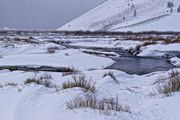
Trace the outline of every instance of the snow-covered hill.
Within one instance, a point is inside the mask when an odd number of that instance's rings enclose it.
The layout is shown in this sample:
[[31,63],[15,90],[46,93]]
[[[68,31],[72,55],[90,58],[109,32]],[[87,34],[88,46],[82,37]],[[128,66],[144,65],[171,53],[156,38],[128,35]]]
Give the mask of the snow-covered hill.
[[[180,13],[177,12],[177,9],[180,4],[180,0],[107,0],[107,1],[86,13],[70,22],[66,24],[57,30],[90,30],[94,31],[99,30],[123,31],[149,31],[153,30],[158,31],[180,31],[180,23],[177,21],[180,21]],[[168,2],[173,2],[173,6],[168,7]]]

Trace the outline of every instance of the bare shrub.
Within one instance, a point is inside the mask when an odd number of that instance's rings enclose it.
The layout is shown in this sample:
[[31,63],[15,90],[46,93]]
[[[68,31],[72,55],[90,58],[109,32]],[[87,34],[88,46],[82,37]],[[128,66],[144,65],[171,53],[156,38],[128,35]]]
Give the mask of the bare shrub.
[[166,38],[165,38],[161,41],[165,42],[163,43],[166,44],[179,43],[180,41],[180,36],[175,36],[177,37],[174,37],[170,38],[172,37]]
[[9,82],[11,83],[6,83],[5,86],[17,86],[17,83]]
[[52,79],[52,76],[46,73],[41,76],[40,75],[40,79]]
[[147,41],[143,43],[142,46],[146,46],[150,45],[157,44],[157,41]]
[[174,69],[170,74],[168,79],[166,80],[167,82],[159,88],[159,91],[164,94],[168,96],[170,96],[172,92],[180,91],[180,73],[178,71],[174,71]]
[[98,110],[101,113],[108,114],[112,111],[119,112],[130,112],[130,110],[128,106],[122,106],[119,102],[118,97],[116,98],[104,98],[100,100],[97,99],[95,95],[87,95],[84,97],[80,97],[78,96],[74,98],[74,99],[69,102],[67,102],[67,108],[70,109],[86,108],[90,108],[94,110]]
[[75,74],[75,72],[63,72],[62,75],[63,77],[66,76]]
[[45,75],[38,78],[30,78],[25,81],[24,84],[29,84],[34,83],[38,85],[44,85],[44,86],[49,88],[53,88],[54,86],[51,81],[48,80],[51,79],[51,76],[46,74]]
[[85,75],[79,76],[73,75],[73,81],[69,81],[62,84],[62,88],[65,89],[67,89],[77,87],[83,88],[85,91],[89,91],[93,93],[96,91],[96,88],[94,84],[91,79],[89,80],[88,81],[85,77]]
[[72,72],[63,72],[62,74],[63,78],[64,76],[73,75],[81,74],[81,72],[79,71],[74,71]]
[[131,39],[141,41],[145,41],[144,45],[140,45],[143,46],[145,46],[153,44],[158,44],[156,43],[161,42],[165,44],[178,43],[180,42],[180,38],[179,35],[169,36],[165,37],[159,36],[158,35],[154,36],[148,35],[150,36],[138,35],[133,35],[129,36],[124,37],[128,40],[133,40]]
[[8,83],[4,84],[6,85],[1,85],[0,83],[0,88],[2,88],[8,86],[14,86],[14,87],[18,85],[17,83],[10,82]]
[[55,51],[60,50],[59,47],[55,46],[51,47],[48,47],[47,49],[47,53],[52,53],[50,54],[57,52]]
[[23,83],[25,84],[29,84],[34,83],[38,85],[44,85],[45,87],[52,88],[53,86],[51,82],[50,81],[45,79],[41,79],[31,78],[32,79],[28,79]]
[[97,68],[89,68],[88,71],[92,71],[97,70]]
[[69,54],[67,53],[64,54],[65,56],[69,56]]
[[33,37],[29,36],[16,36],[11,39],[10,37],[11,41],[16,42],[30,43],[33,44],[38,44],[40,42],[35,41]]
[[115,82],[119,82],[118,81],[115,76],[113,72],[109,71],[109,72],[104,73],[103,78],[107,76],[110,76]]
[[163,40],[164,44],[169,44],[173,43],[173,39],[171,39],[167,38]]
[[180,35],[178,36],[174,39],[173,38],[172,43],[180,43]]
[[2,88],[8,86],[14,86],[14,87],[18,85],[17,83],[9,82],[7,83],[4,84],[6,85],[1,85],[0,83],[0,88]]
[[3,88],[4,86],[0,84],[0,88]]
[[163,76],[160,76],[153,84],[153,85],[160,84],[165,82],[167,78]]
[[81,72],[77,69],[74,68],[74,67],[70,67],[72,68],[68,68],[72,70],[68,72],[63,72],[62,74],[63,78],[65,76],[71,75],[80,74]]

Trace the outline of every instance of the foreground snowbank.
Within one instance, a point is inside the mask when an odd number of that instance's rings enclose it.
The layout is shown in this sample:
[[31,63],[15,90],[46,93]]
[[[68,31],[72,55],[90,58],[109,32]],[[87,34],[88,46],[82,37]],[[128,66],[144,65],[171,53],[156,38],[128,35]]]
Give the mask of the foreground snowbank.
[[[131,113],[121,112],[117,112],[115,115],[113,111],[110,115],[98,114],[100,112],[89,109],[79,109],[69,110],[65,103],[71,100],[78,95],[82,96],[85,93],[79,88],[75,88],[57,91],[53,88],[46,88],[45,86],[33,84],[25,85],[23,81],[24,81],[28,78],[44,74],[43,72],[38,73],[28,72],[23,72],[15,71],[17,72],[3,71],[0,72],[0,84],[2,85],[9,82],[17,83],[17,86],[8,86],[0,88],[0,107],[5,109],[0,109],[0,115],[1,119],[6,120],[32,120],[30,119],[37,120],[41,119],[46,120],[59,120],[59,118],[66,120],[80,120],[78,119],[95,120],[93,119],[101,120],[105,119],[109,120],[122,118],[122,120],[153,120],[157,119],[170,120],[178,120],[180,116],[179,111],[179,102],[180,96],[179,92],[175,93],[171,97],[166,97],[158,92],[158,87],[156,83],[160,76],[167,76],[171,71],[165,72],[157,72],[145,75],[140,76],[136,75],[129,75],[123,72],[114,70],[96,70],[92,71],[85,71],[83,72],[87,78],[91,78],[95,83],[97,90],[96,94],[97,98],[112,97],[119,96],[119,101],[122,105],[126,105],[130,107]],[[51,82],[61,87],[63,82],[73,79],[71,75],[66,76],[62,76],[62,74],[56,73],[46,73],[52,76]],[[110,71],[112,71],[118,82],[116,82],[109,76],[103,77],[103,75]],[[175,69],[179,71],[180,69]]]

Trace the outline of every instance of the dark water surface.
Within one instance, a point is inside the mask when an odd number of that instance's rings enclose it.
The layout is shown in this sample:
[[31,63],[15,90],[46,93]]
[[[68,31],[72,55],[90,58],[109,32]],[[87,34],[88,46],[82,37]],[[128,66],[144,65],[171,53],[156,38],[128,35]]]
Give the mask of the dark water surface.
[[180,52],[176,51],[169,52],[165,52],[164,56],[160,57],[145,57],[135,56],[130,53],[127,51],[122,49],[112,48],[106,48],[90,47],[78,46],[74,46],[68,45],[68,47],[73,48],[79,49],[82,48],[86,49],[99,50],[107,52],[114,52],[120,55],[120,57],[109,57],[115,61],[115,63],[114,64],[106,68],[109,69],[114,69],[123,71],[129,74],[137,74],[139,75],[146,74],[157,71],[167,71],[173,68],[175,68],[175,66],[174,66],[170,63],[168,61],[169,58],[174,57],[180,55]]
[[117,57],[112,58],[116,63],[111,66],[108,67],[108,69],[115,69],[123,71],[130,74],[136,74],[140,75],[149,73],[157,71],[166,71],[171,69],[175,67],[167,61],[167,59],[155,57],[139,57],[133,56],[135,57]]

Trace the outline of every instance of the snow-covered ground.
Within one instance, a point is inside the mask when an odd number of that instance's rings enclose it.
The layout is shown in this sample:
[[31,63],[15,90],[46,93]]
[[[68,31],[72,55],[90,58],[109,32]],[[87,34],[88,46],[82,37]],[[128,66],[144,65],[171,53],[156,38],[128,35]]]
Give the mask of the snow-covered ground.
[[[94,31],[99,30],[122,31],[175,31],[180,31],[180,25],[179,23],[180,13],[177,13],[177,9],[180,4],[180,0],[107,0],[102,4],[93,9],[79,17],[66,24],[58,29],[59,30],[85,30],[83,31],[90,30]],[[167,7],[169,1],[174,3],[174,5],[172,9]]]
[[170,59],[170,62],[174,65],[178,67],[180,67],[180,58],[178,57],[174,57]]
[[116,28],[112,28],[112,30],[119,31],[133,31],[137,32],[144,31],[180,31],[180,22],[179,24],[180,18],[180,13],[173,13],[175,14],[171,14],[158,19],[158,18],[154,20],[144,21],[143,21],[139,23],[134,21],[130,21],[135,23],[134,24],[132,23],[133,24],[125,23],[129,25],[126,26],[122,26],[122,25],[118,27],[116,25]]
[[[45,51],[43,52],[39,51],[32,53],[23,53],[23,50],[20,54],[12,55],[3,55],[3,56],[0,60],[0,65],[3,66],[23,65],[30,66],[43,66],[62,67],[67,67],[71,68],[72,67],[76,68],[80,70],[87,70],[92,68],[96,68],[101,69],[113,64],[114,62],[111,60],[107,58],[99,57],[94,56],[82,53],[80,50],[69,49],[67,50],[61,50],[58,52],[54,54],[49,54]],[[1,53],[2,52],[1,49],[0,49]],[[16,51],[14,50],[13,50],[14,52]],[[29,52],[31,52],[30,50]],[[74,62],[75,61],[77,62]]]
[[146,46],[141,48],[142,50],[140,54],[137,55],[140,56],[162,56],[168,51],[179,51],[180,47],[180,44],[178,43],[173,43],[175,44],[170,44],[166,45],[162,44],[158,44]]
[[[178,92],[169,97],[167,97],[159,93],[158,92],[158,85],[154,83],[162,76],[168,76],[168,72],[159,72],[153,73],[146,75],[141,76],[135,75],[129,75],[123,72],[114,70],[96,70],[92,71],[85,71],[83,72],[87,78],[91,78],[95,83],[97,89],[96,94],[99,100],[104,97],[118,97],[121,104],[129,106],[131,113],[121,112],[113,112],[109,115],[99,114],[99,112],[95,110],[87,109],[77,109],[71,110],[67,108],[66,103],[71,100],[75,97],[79,95],[83,95],[84,93],[80,88],[76,88],[56,91],[56,88],[47,88],[42,85],[38,85],[34,84],[26,85],[22,82],[24,81],[32,76],[43,74],[44,73],[22,72],[18,71],[14,72],[6,71],[1,71],[0,76],[0,82],[3,86],[3,84],[14,83],[18,84],[15,86],[8,86],[0,88],[0,108],[1,106],[0,115],[1,119],[6,120],[40,120],[38,119],[47,120],[57,120],[61,119],[68,120],[77,120],[81,119],[92,120],[105,120],[103,119],[112,120],[117,120],[120,118],[123,120],[154,120],[158,119],[167,120],[179,120],[180,115],[179,112],[179,103],[180,95]],[[53,77],[50,81],[62,88],[62,82],[72,79],[71,75],[63,77],[58,73],[47,73]],[[115,82],[112,78],[108,76],[103,79],[103,74],[110,71],[113,72],[118,82],[119,83]]]
[[[118,119],[127,120],[179,120],[180,116],[180,105],[179,101],[180,97],[180,92],[173,92],[171,96],[166,96],[158,91],[160,86],[159,82],[161,78],[168,78],[172,70],[155,72],[143,75],[137,75],[135,74],[131,75],[119,70],[109,69],[103,69],[111,65],[115,62],[108,57],[85,53],[84,51],[89,52],[114,55],[116,57],[120,57],[117,53],[86,49],[82,47],[116,48],[120,48],[124,50],[129,50],[143,44],[143,41],[133,40],[123,40],[123,38],[90,38],[76,37],[68,39],[68,36],[58,36],[61,38],[43,38],[42,36],[36,37],[38,43],[27,43],[20,40],[18,42],[11,40],[7,42],[2,35],[3,40],[0,40],[0,66],[15,66],[17,65],[34,66],[70,67],[79,70],[76,76],[85,76],[85,79],[90,81],[97,88],[94,94],[79,87],[63,89],[63,84],[69,81],[73,81],[73,73],[48,72],[42,71],[20,71],[0,70],[0,119],[5,120],[60,120],[58,119],[67,120],[120,120]],[[85,96],[85,94],[92,94],[96,96],[98,100],[105,98],[118,98],[118,102],[123,106],[128,106],[130,111],[131,112],[115,111],[109,111],[108,115],[101,111],[88,108],[69,109],[67,106],[67,102],[69,102],[78,96]],[[150,56],[154,55],[158,56],[162,56],[161,52],[168,51],[180,51],[180,43],[175,43],[173,44],[158,44],[142,47],[139,56]],[[27,79],[40,79],[41,77],[52,84],[51,86],[34,83],[27,83]],[[61,44],[56,44],[49,41],[54,40],[62,42],[69,40],[71,48],[66,47]],[[175,65],[179,59],[178,57],[170,59]],[[48,49],[55,49],[55,53],[49,53]],[[78,46],[84,49],[76,49],[72,46]],[[179,68],[173,69],[180,72]],[[165,85],[165,81],[162,81]]]

